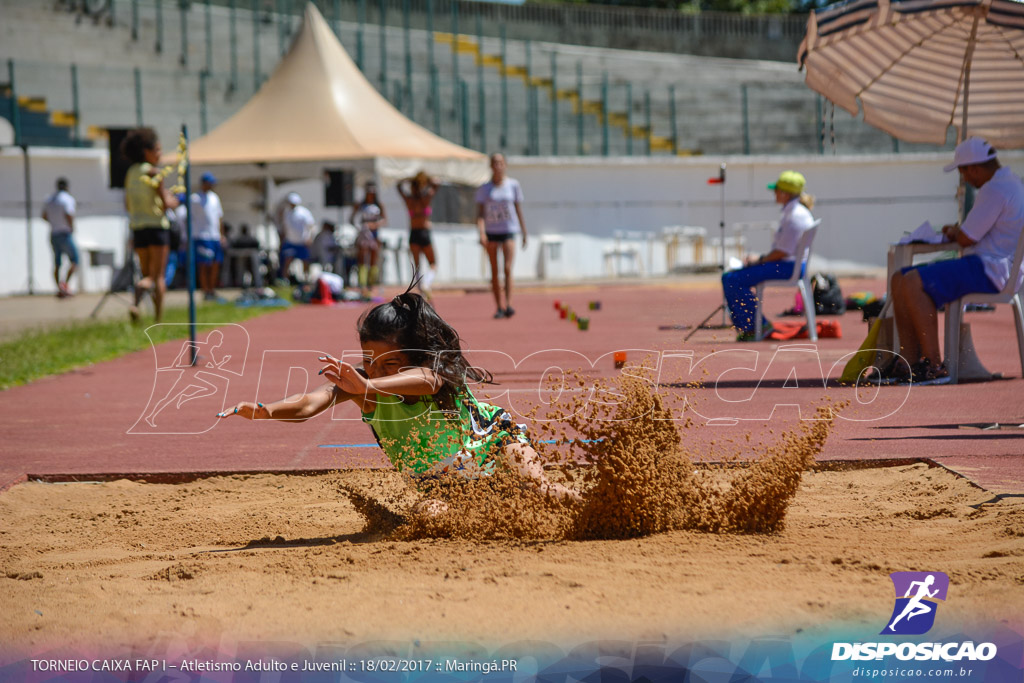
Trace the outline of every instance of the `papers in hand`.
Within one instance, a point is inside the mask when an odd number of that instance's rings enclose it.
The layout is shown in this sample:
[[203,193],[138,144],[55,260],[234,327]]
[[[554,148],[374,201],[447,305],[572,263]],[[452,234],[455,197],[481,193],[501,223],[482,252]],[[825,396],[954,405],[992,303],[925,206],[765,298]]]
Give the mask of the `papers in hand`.
[[944,242],[944,237],[941,233],[934,230],[929,221],[925,221],[911,233],[905,233],[903,237],[899,240],[898,244],[924,243],[929,244],[936,244]]

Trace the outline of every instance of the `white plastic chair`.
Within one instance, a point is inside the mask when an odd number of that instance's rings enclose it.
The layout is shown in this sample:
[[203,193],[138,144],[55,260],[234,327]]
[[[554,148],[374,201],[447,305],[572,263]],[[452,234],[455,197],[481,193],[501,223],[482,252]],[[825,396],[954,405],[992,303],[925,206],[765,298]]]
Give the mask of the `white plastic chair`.
[[818,341],[815,314],[815,310],[808,266],[812,245],[817,231],[822,219],[818,219],[801,236],[796,247],[793,273],[789,280],[764,280],[756,286],[755,339],[761,340],[762,330],[762,312],[763,292],[766,287],[796,287],[801,295],[810,341]]
[[950,383],[954,384],[958,382],[960,367],[960,332],[962,324],[964,309],[967,304],[986,304],[1009,303],[1013,309],[1022,372],[1024,376],[1024,309],[1022,309],[1022,295],[1024,295],[1024,283],[1020,288],[1015,287],[1024,257],[1024,232],[1018,240],[1016,252],[1010,270],[1010,276],[1005,286],[1000,292],[992,294],[971,293],[954,302],[947,303],[945,321],[945,334],[946,364],[950,378]]

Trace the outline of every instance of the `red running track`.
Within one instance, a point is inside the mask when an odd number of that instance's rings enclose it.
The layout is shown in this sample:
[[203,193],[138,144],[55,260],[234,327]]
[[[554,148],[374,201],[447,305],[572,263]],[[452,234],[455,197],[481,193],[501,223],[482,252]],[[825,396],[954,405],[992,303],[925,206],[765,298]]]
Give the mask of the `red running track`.
[[[1024,423],[1024,393],[1010,308],[968,314],[979,355],[990,370],[1003,373],[1007,380],[934,387],[824,388],[823,377],[837,378],[845,355],[856,350],[867,331],[858,311],[841,316],[843,339],[738,344],[728,330],[701,330],[684,345],[685,330],[661,330],[659,326],[697,323],[717,306],[721,292],[711,282],[673,285],[595,286],[522,291],[514,301],[518,314],[510,320],[492,320],[493,305],[489,293],[439,294],[435,301],[440,314],[459,331],[476,362],[491,369],[501,384],[488,390],[502,395],[497,401],[521,412],[540,401],[539,378],[550,367],[577,368],[587,359],[596,363],[589,376],[613,376],[612,351],[629,348],[629,362],[660,356],[662,391],[675,399],[685,395],[702,427],[682,430],[691,453],[714,458],[733,451],[750,458],[825,399],[862,401],[844,411],[821,457],[827,459],[927,458],[959,472],[997,494],[1024,494],[1024,429],[980,429],[971,425]],[[298,306],[222,329],[220,336],[201,329],[201,362],[197,368],[180,367],[182,343],[174,342],[0,393],[0,410],[4,416],[0,490],[28,476],[165,474],[246,471],[293,471],[386,466],[388,462],[376,447],[327,448],[323,445],[370,444],[374,438],[351,405],[303,424],[217,420],[216,412],[241,400],[275,400],[317,382],[317,354],[358,349],[355,327],[361,305]],[[589,313],[590,331],[579,331],[552,308],[556,298],[583,312],[591,300],[601,300],[602,310]],[[766,311],[770,314],[791,306],[792,293],[769,289]],[[882,281],[843,281],[844,291],[884,290]],[[700,389],[681,386],[694,379],[704,382]]]

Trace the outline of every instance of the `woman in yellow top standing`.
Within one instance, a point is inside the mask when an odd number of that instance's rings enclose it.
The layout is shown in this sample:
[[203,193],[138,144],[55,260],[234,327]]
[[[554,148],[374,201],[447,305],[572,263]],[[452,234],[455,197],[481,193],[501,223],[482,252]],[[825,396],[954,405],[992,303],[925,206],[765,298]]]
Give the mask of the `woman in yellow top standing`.
[[132,164],[127,171],[125,181],[125,203],[129,218],[134,250],[139,259],[142,277],[135,287],[135,301],[129,312],[134,322],[139,318],[139,303],[146,292],[151,292],[153,297],[156,323],[162,319],[163,303],[166,286],[164,275],[168,260],[170,240],[170,226],[165,212],[178,206],[178,202],[163,185],[163,178],[158,169],[161,147],[157,134],[152,128],[140,128],[130,132],[122,142],[121,153]]

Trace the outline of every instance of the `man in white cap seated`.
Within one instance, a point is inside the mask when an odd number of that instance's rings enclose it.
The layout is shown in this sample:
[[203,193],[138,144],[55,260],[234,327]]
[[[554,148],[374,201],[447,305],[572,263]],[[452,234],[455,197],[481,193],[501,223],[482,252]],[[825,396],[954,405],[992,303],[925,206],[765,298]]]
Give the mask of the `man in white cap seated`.
[[309,275],[310,251],[314,235],[315,221],[312,214],[306,207],[302,206],[302,200],[299,194],[291,191],[285,198],[278,225],[281,247],[280,251],[281,269],[281,277],[289,278],[289,268],[293,259],[298,259],[303,262],[307,279]]
[[1015,250],[1024,230],[1024,184],[1010,169],[1001,167],[994,148],[982,139],[972,137],[960,143],[955,150],[953,163],[945,167],[946,173],[957,169],[965,182],[978,189],[973,206],[963,223],[944,226],[942,232],[946,239],[964,247],[963,257],[903,269],[893,275],[890,289],[902,357],[888,373],[895,380],[941,383],[948,380],[948,372],[941,360],[936,308],[954,301],[969,293],[997,293],[1012,277],[1019,287],[1024,272],[1010,272]]

